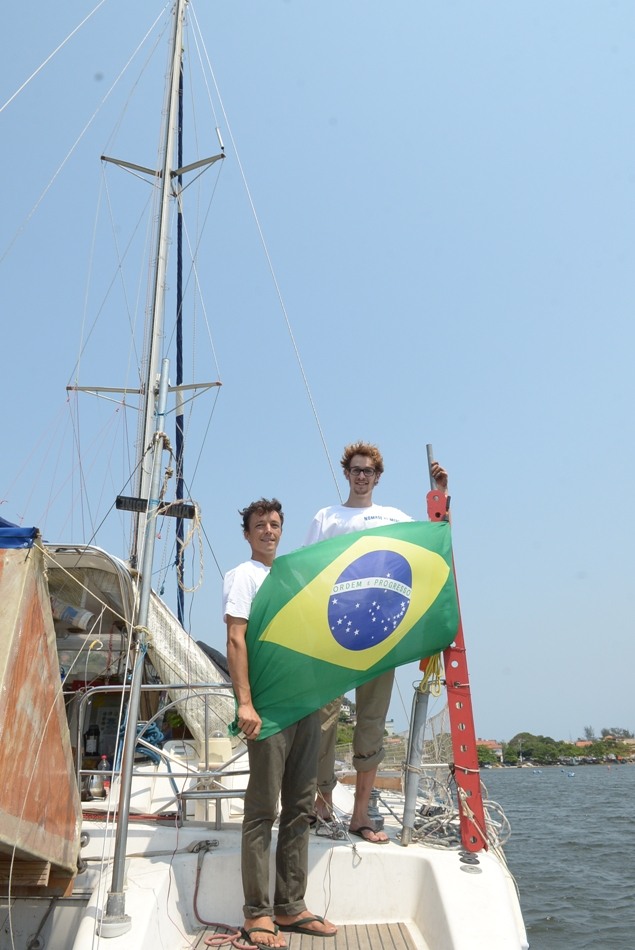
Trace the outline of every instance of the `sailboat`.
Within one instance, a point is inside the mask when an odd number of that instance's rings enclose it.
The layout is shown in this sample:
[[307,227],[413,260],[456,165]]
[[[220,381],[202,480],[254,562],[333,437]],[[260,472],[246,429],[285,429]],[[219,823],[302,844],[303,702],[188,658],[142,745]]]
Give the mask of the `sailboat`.
[[[229,738],[227,727],[234,717],[234,699],[223,659],[185,632],[182,601],[174,614],[155,588],[157,534],[174,518],[174,558],[181,591],[185,551],[200,517],[196,505],[184,492],[180,456],[167,434],[167,415],[183,418],[183,405],[194,393],[208,391],[215,381],[183,383],[166,356],[165,291],[171,242],[170,204],[181,202],[188,178],[226,160],[221,133],[216,154],[184,162],[179,146],[180,108],[183,92],[182,61],[187,0],[177,0],[169,18],[169,49],[159,161],[153,168],[131,158],[103,155],[101,160],[151,184],[153,232],[144,351],[138,389],[73,384],[69,390],[121,401],[138,400],[140,422],[132,477],[118,493],[112,508],[131,520],[130,549],[124,560],[91,543],[43,540],[38,528],[0,522],[0,655],[2,730],[0,745],[0,805],[1,945],[12,950],[82,950],[103,945],[118,950],[174,950],[227,943],[240,947],[241,908],[240,859],[242,801],[247,779],[244,741]],[[376,948],[387,944],[421,950],[522,950],[528,946],[515,884],[481,795],[471,719],[465,714],[467,672],[461,631],[445,656],[445,682],[450,696],[451,766],[426,750],[426,689],[416,691],[406,782],[388,783],[374,795],[377,818],[393,841],[387,849],[350,839],[345,824],[311,837],[308,902],[339,925],[335,943]],[[334,795],[336,816],[351,810],[349,787],[343,782]],[[179,488],[169,497],[167,472],[175,465]],[[292,935],[295,948],[308,938]],[[431,486],[430,505],[440,500]]]

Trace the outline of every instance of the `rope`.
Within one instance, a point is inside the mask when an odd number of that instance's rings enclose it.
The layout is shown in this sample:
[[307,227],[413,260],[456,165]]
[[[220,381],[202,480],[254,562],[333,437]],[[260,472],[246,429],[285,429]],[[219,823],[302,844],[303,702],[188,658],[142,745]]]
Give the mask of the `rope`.
[[442,675],[441,654],[436,654],[429,658],[426,667],[419,689],[421,692],[428,690],[431,696],[437,697],[441,694],[442,684]]
[[182,571],[183,558],[178,560],[177,565],[178,582],[180,589],[187,593],[192,593],[199,589],[202,585],[204,577],[204,565],[202,535],[202,523],[199,505],[193,502],[195,511],[191,526],[182,543],[182,553],[192,544],[195,537],[198,539],[199,559],[199,578],[196,584],[191,587],[184,586]]

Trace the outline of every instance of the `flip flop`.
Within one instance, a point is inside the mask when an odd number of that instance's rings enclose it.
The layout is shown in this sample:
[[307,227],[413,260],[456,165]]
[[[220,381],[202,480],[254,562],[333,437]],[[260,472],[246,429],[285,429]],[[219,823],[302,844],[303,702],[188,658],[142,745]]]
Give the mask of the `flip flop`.
[[320,916],[308,916],[299,919],[296,923],[285,925],[281,924],[277,925],[282,932],[289,933],[296,933],[301,935],[305,935],[317,937],[335,937],[335,931],[331,933],[327,932],[322,932],[312,929],[305,925],[315,922],[324,923],[324,918]]
[[256,927],[248,929],[241,928],[240,935],[249,945],[258,948],[258,950],[288,950],[286,943],[278,947],[272,947],[271,945],[260,942],[252,938],[252,933],[263,933],[270,934],[277,936],[281,928],[274,922],[274,931],[264,927]]
[[366,836],[368,835],[364,833],[377,834],[379,833],[373,828],[369,826],[360,826],[359,828],[353,829],[349,827],[348,832],[351,835],[357,836],[369,843],[380,845],[384,845],[390,843],[390,838],[374,840]]

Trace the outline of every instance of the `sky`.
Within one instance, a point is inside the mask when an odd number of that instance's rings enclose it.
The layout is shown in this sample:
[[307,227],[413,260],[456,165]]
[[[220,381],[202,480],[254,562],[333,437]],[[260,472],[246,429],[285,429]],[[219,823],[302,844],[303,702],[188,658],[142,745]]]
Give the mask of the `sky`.
[[[209,86],[196,95],[209,110],[199,126],[187,120],[185,162],[219,152],[214,126],[220,127],[227,158],[190,185],[202,195],[191,214],[210,225],[197,259],[202,298],[190,315],[198,330],[193,378],[224,383],[195,404],[192,434],[206,439],[189,450],[185,476],[203,517],[203,585],[188,612],[194,636],[224,651],[221,574],[248,556],[237,511],[256,497],[277,495],[287,515],[280,554],[300,547],[314,512],[346,495],[338,461],[345,443],[365,438],[381,447],[387,468],[373,499],[425,518],[428,444],[449,472],[455,560],[477,736],[508,740],[521,731],[563,739],[583,737],[585,727],[635,729],[630,683],[635,662],[633,627],[633,369],[635,293],[635,7],[629,1],[535,0],[524,2],[236,0],[192,4],[221,97]],[[141,213],[151,190],[144,181],[110,165],[107,193],[98,156],[104,154],[155,167],[166,43],[139,45],[154,21],[167,22],[161,2],[69,0],[59,8],[38,0],[6,9],[6,51],[0,62],[0,161],[4,185],[0,253],[5,411],[0,516],[39,526],[48,541],[89,540],[126,556],[130,516],[108,512],[115,494],[127,493],[124,463],[98,460],[124,435],[135,435],[135,413],[83,394],[77,400],[82,429],[70,429],[66,384],[122,386],[135,378],[127,327],[144,308],[147,278]],[[405,727],[417,666],[399,670],[390,712],[398,731]],[[124,288],[122,259],[136,275]],[[173,581],[165,580],[166,597],[174,606]],[[76,500],[82,486],[90,491],[90,504]],[[138,46],[129,71],[115,82]],[[80,444],[82,470],[73,462]]]

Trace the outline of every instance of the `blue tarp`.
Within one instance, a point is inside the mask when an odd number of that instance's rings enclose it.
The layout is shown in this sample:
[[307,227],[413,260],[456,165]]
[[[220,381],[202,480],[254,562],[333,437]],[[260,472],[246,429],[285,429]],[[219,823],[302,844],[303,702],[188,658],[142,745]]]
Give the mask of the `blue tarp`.
[[28,527],[24,528],[13,524],[0,517],[0,549],[29,548],[33,546],[34,540],[38,533],[38,529],[34,527]]

